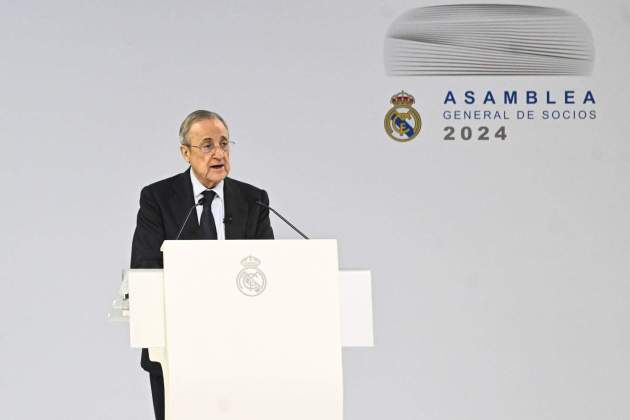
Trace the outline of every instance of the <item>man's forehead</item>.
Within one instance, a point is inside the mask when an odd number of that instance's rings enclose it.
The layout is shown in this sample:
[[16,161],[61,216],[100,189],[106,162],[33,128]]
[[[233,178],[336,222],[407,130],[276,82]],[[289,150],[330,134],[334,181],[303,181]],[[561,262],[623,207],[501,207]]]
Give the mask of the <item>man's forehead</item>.
[[202,143],[203,142],[211,142],[216,140],[217,141],[225,140],[229,139],[225,136],[223,135],[219,135],[221,136],[215,137],[208,136],[201,138]]

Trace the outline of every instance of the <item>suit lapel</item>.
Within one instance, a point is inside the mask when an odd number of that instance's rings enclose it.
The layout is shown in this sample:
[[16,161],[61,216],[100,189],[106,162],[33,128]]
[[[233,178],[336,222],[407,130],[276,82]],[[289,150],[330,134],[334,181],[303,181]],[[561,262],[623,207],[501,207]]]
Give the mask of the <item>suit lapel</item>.
[[[178,230],[180,229],[190,209],[195,203],[193,193],[192,184],[190,178],[190,167],[186,171],[176,177],[173,183],[173,193],[170,199],[170,205],[176,221]],[[181,233],[180,239],[196,239],[198,235],[199,225],[195,210],[193,210]]]
[[246,202],[237,186],[232,179],[226,177],[224,181],[224,195],[225,217],[226,218],[225,229],[226,239],[245,239],[246,225],[248,213],[248,207]]

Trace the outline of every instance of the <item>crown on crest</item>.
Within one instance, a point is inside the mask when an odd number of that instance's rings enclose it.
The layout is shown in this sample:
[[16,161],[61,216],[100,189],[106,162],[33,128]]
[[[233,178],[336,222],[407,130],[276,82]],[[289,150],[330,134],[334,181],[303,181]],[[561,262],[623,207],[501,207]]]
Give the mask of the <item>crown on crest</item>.
[[261,261],[255,257],[251,255],[241,260],[241,264],[246,267],[249,268],[254,268],[260,265]]
[[400,92],[392,96],[390,101],[393,105],[398,106],[410,106],[414,104],[415,103],[415,99],[412,94],[407,93],[403,90],[400,91]]

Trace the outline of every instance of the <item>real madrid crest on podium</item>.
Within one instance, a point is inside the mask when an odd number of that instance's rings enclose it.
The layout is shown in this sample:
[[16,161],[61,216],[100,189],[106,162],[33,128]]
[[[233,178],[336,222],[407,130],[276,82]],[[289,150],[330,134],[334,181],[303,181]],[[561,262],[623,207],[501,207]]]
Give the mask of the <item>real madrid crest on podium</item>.
[[387,113],[384,120],[384,125],[386,133],[394,140],[401,142],[406,142],[415,138],[421,130],[422,124],[420,114],[412,107],[416,99],[410,94],[402,91],[392,96],[390,101],[393,106]]
[[241,260],[241,264],[244,268],[237,275],[236,281],[238,289],[244,294],[248,296],[258,296],[265,290],[267,283],[266,276],[258,267],[261,263],[261,261],[255,257],[251,255]]

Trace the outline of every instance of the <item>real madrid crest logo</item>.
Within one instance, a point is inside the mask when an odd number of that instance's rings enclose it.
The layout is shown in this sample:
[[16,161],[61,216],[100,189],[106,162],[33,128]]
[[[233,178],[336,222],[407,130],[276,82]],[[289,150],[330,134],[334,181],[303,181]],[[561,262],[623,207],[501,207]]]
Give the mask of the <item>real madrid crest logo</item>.
[[258,296],[265,290],[267,283],[266,276],[258,267],[262,261],[251,255],[241,260],[241,265],[245,267],[239,272],[236,278],[237,288],[244,294],[248,296]]
[[390,101],[393,106],[387,113],[384,120],[384,125],[386,133],[394,140],[401,142],[406,142],[415,138],[421,130],[422,124],[420,114],[412,107],[416,99],[410,94],[402,91],[392,96]]

